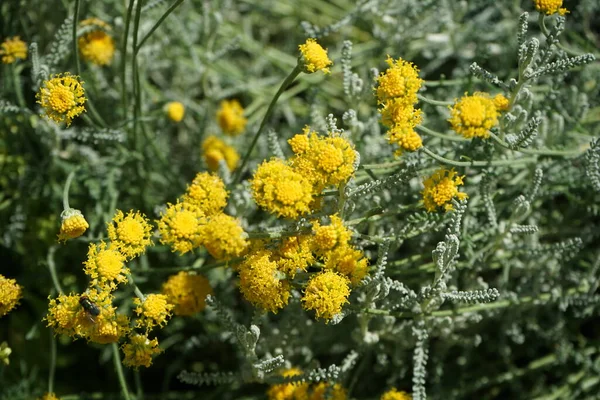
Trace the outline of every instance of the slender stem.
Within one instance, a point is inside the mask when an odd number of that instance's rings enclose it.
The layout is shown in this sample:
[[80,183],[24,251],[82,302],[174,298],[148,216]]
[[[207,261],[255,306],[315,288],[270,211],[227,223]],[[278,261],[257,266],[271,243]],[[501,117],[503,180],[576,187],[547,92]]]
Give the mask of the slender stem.
[[435,131],[422,125],[417,125],[415,129],[422,132],[423,133],[436,137],[446,140],[461,142],[467,141],[469,139],[466,139],[458,135],[450,135]]
[[251,143],[246,152],[241,165],[237,171],[232,183],[238,183],[241,179],[244,169],[259,138],[267,121],[272,113],[275,105],[281,95],[292,83],[302,70],[298,64],[289,75],[285,78],[274,97],[269,105],[258,130],[257,131]]
[[437,80],[427,81],[427,80],[423,82],[423,85],[427,87],[449,86],[451,86],[462,85],[469,82],[471,80],[470,78],[466,79],[462,78],[464,79],[442,80]]
[[17,70],[16,63],[13,63],[11,67],[12,72],[13,76],[13,80],[14,88],[19,106],[23,108],[27,108],[26,102],[25,102],[22,90],[20,78],[20,75]]
[[57,347],[56,342],[56,338],[53,331],[51,329],[50,334],[50,362],[49,369],[48,392],[53,394],[54,390],[55,373],[56,365]]
[[524,164],[537,161],[537,158],[533,157],[514,159],[501,160],[479,161],[457,161],[448,159],[444,157],[438,155],[434,153],[425,147],[422,147],[422,151],[429,156],[438,161],[444,164],[460,167],[477,167],[500,166],[511,166],[515,165]]
[[256,239],[260,238],[267,239],[274,239],[288,237],[306,235],[310,233],[310,230],[301,230],[299,231],[292,231],[270,232],[248,232],[248,238]]
[[68,210],[70,208],[69,203],[69,193],[70,187],[74,177],[76,170],[76,169],[72,171],[71,171],[68,176],[63,190],[63,208],[64,210]]
[[440,101],[435,100],[427,98],[421,95],[417,95],[418,99],[423,102],[426,103],[437,106],[449,106],[454,104],[454,102]]
[[[133,131],[134,148],[137,148],[138,142],[137,130],[138,124],[138,120],[141,109],[141,97],[138,72],[137,53],[138,52],[134,51],[132,59],[132,77],[135,101],[134,108]],[[138,0],[134,18],[133,39],[132,45],[134,49],[137,49],[139,27],[141,16],[142,1]]]
[[51,246],[48,251],[47,260],[48,267],[50,272],[53,283],[55,288],[59,294],[63,294],[64,293],[61,286],[57,275],[55,262],[54,261],[54,253],[56,252],[57,246]]
[[133,7],[136,0],[130,0],[129,5],[127,11],[125,22],[125,27],[121,51],[121,97],[124,115],[127,119],[127,110],[128,106],[127,95],[126,69],[127,55],[127,48],[130,25],[133,12]]
[[498,144],[503,147],[507,149],[516,151],[528,154],[535,154],[551,156],[576,156],[585,152],[578,149],[568,150],[560,150],[542,149],[538,149],[512,148],[504,141],[494,134],[490,132],[491,138]]
[[177,0],[160,18],[154,25],[150,30],[142,39],[137,46],[134,46],[134,51],[136,55],[146,41],[158,28],[162,23],[184,0]]
[[116,372],[118,376],[119,382],[122,390],[123,396],[125,400],[131,400],[129,392],[123,371],[121,360],[117,343],[112,343],[113,357]]
[[136,390],[136,400],[143,400],[144,396],[143,388],[139,369],[135,369],[137,370],[134,370],[134,375]]
[[143,302],[145,300],[145,296],[144,295],[135,283],[135,282],[131,274],[128,274],[127,277],[130,285],[132,285],[134,292],[139,299]]
[[78,50],[77,32],[77,28],[79,16],[80,4],[80,0],[75,0],[74,15],[73,19],[72,36],[72,41],[73,55],[75,59],[76,75],[80,76],[81,74],[80,64]]

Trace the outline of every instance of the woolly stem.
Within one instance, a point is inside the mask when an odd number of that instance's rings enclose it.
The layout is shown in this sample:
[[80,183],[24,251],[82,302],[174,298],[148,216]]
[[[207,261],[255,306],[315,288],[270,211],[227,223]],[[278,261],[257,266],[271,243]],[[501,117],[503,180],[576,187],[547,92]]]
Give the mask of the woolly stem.
[[490,132],[490,137],[499,145],[507,149],[516,151],[521,152],[527,154],[535,154],[551,156],[576,156],[581,154],[585,152],[585,150],[574,149],[572,150],[561,150],[539,149],[528,149],[522,148],[514,149],[510,147],[507,143],[494,134]]
[[55,288],[59,294],[63,294],[63,291],[58,278],[56,271],[56,266],[54,260],[54,254],[56,251],[57,246],[53,246],[49,248],[47,258],[47,262],[50,274]]
[[417,98],[421,101],[425,103],[437,106],[450,106],[454,104],[454,102],[440,101],[427,98],[421,95],[417,95]]
[[76,170],[72,170],[69,174],[65,183],[65,185],[63,191],[63,208],[64,210],[68,210],[70,208],[69,203],[69,193],[70,187],[74,177]]
[[131,400],[129,393],[122,366],[121,357],[120,359],[119,351],[118,347],[116,343],[112,343],[111,348],[112,346],[114,364],[116,373],[117,373],[123,396],[125,400]]

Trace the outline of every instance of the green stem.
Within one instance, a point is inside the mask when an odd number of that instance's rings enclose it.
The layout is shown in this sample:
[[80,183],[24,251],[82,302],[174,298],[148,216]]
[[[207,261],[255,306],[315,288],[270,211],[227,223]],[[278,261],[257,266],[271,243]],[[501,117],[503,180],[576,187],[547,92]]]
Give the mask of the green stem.
[[426,154],[432,158],[444,164],[449,165],[460,167],[477,167],[500,166],[512,166],[516,165],[529,163],[537,161],[537,158],[533,157],[525,158],[513,159],[501,160],[479,161],[457,161],[448,159],[444,157],[438,155],[434,153],[425,147],[422,147],[421,150]]
[[56,342],[56,338],[53,331],[51,329],[50,334],[50,364],[49,369],[48,392],[53,394],[54,390],[55,373],[56,365],[57,347]]
[[[137,133],[138,123],[138,118],[140,117],[141,105],[141,97],[138,72],[137,53],[138,52],[134,51],[132,59],[132,76],[131,76],[133,84],[135,102],[134,107],[133,130],[133,135],[134,148],[138,149],[138,137]],[[133,39],[132,45],[134,49],[137,49],[139,27],[141,16],[142,1],[138,0],[134,18]]]
[[123,108],[125,119],[127,118],[127,110],[128,106],[127,95],[126,69],[127,53],[127,48],[130,25],[133,12],[133,7],[136,0],[130,0],[129,5],[127,11],[125,22],[125,27],[121,51],[121,100]]
[[444,80],[435,80],[427,81],[427,80],[423,82],[423,86],[429,87],[448,86],[453,86],[462,85],[466,83],[470,82],[470,78],[466,79],[462,79]]
[[74,177],[76,170],[76,169],[72,171],[71,171],[68,176],[63,190],[63,208],[64,210],[68,210],[70,208],[69,203],[69,193],[70,187]]
[[531,149],[519,148],[515,149],[510,147],[507,143],[494,134],[490,132],[490,136],[496,143],[505,148],[509,150],[513,150],[527,154],[532,154],[552,156],[576,156],[581,154],[585,152],[578,149],[568,150],[561,150],[539,149]]
[[134,376],[136,388],[136,400],[143,400],[144,396],[143,387],[141,379],[140,372],[137,368],[135,371],[134,369]]
[[437,106],[450,106],[454,104],[454,102],[440,101],[435,100],[427,98],[421,95],[417,95],[418,99],[423,102],[426,103]]
[[144,295],[135,283],[135,282],[131,274],[128,274],[127,277],[130,285],[132,285],[134,292],[139,299],[143,302],[145,300],[145,296]]
[[56,252],[57,246],[51,246],[48,251],[47,260],[48,266],[54,286],[58,293],[62,295],[64,293],[61,286],[57,275],[55,262],[54,261],[54,253]]
[[73,55],[75,59],[76,75],[80,76],[81,74],[80,64],[79,57],[78,49],[77,32],[78,20],[79,16],[80,4],[80,0],[75,0],[74,15],[73,19],[72,36],[72,41]]
[[281,95],[292,83],[302,70],[301,66],[297,65],[292,72],[285,78],[274,97],[269,105],[258,130],[257,131],[251,143],[246,152],[241,165],[239,169],[237,170],[235,178],[233,180],[234,183],[238,183],[241,179],[244,169],[257,142],[268,120],[274,109],[275,104]]
[[469,140],[457,135],[450,135],[435,131],[422,125],[416,125],[415,129],[422,132],[423,133],[436,137],[446,140],[454,141],[459,142],[463,142]]
[[123,396],[125,400],[131,400],[128,389],[123,370],[118,348],[117,343],[112,343],[113,357],[116,373],[117,373]]
[[20,74],[17,71],[16,63],[13,63],[11,67],[13,76],[13,80],[14,88],[19,106],[23,108],[27,108],[26,102],[25,102],[23,94],[22,89],[20,78]]
[[185,0],[177,0],[159,19],[150,30],[142,39],[136,47],[134,44],[134,51],[136,56],[140,49],[146,41],[156,30],[169,15]]

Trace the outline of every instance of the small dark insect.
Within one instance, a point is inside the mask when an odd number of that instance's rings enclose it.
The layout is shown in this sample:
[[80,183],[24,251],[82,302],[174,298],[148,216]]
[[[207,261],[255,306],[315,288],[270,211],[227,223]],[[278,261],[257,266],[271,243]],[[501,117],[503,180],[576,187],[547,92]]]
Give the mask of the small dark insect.
[[100,310],[98,306],[93,302],[85,295],[82,295],[79,300],[79,302],[83,308],[90,316],[94,317],[99,315],[100,314]]

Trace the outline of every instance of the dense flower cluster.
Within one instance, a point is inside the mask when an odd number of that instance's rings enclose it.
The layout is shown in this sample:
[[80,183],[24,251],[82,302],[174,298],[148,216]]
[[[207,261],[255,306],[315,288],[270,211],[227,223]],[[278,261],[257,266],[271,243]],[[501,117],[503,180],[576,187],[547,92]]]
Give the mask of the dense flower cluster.
[[22,296],[22,287],[16,283],[16,280],[7,278],[0,274],[0,317],[4,316],[17,306],[19,301]]
[[400,154],[404,151],[414,151],[422,147],[422,139],[414,129],[422,120],[422,111],[414,107],[417,101],[417,94],[423,82],[419,77],[419,71],[413,64],[402,59],[394,60],[389,55],[387,61],[389,68],[378,77],[378,85],[375,90],[380,107],[379,111],[382,117],[382,123],[390,128],[387,133],[389,144],[397,144],[400,148],[396,154]]
[[217,121],[224,134],[232,136],[237,136],[243,132],[247,124],[247,120],[243,115],[244,110],[239,101],[234,99],[235,100],[223,100],[220,105],[220,108],[216,114]]
[[174,305],[173,313],[182,316],[190,316],[205,309],[206,296],[212,293],[212,289],[207,279],[200,275],[194,275],[184,271],[180,271],[179,273],[170,277],[162,286],[162,293],[167,296],[168,302]]
[[137,328],[144,328],[147,332],[156,326],[162,327],[166,325],[169,318],[170,318],[174,305],[169,303],[167,295],[161,294],[148,294],[142,301],[139,297],[134,299],[134,304],[137,306],[135,311],[138,316],[136,323]]
[[304,44],[299,45],[300,55],[299,63],[302,67],[304,73],[313,73],[320,70],[326,73],[330,72],[328,67],[332,65],[332,61],[328,58],[327,50],[317,43],[315,39],[311,38],[306,40]]
[[37,101],[44,109],[47,117],[58,123],[65,121],[68,127],[74,118],[86,110],[84,106],[86,99],[82,83],[78,77],[67,73],[63,74],[53,75],[49,79],[44,81],[42,86],[36,95]]
[[380,398],[380,400],[412,400],[412,396],[409,394],[403,391],[399,391],[395,388],[393,388],[383,394]]
[[60,231],[58,237],[58,242],[64,242],[69,239],[73,239],[80,236],[89,228],[89,224],[88,224],[80,210],[70,208],[63,211],[61,215],[62,221]]
[[234,171],[238,164],[240,157],[236,150],[215,136],[210,134],[202,143],[202,151],[204,159],[208,167],[212,171],[217,171],[219,167],[220,160],[224,160],[229,170]]
[[463,185],[463,177],[457,175],[454,170],[449,170],[441,168],[423,181],[425,187],[422,193],[424,205],[427,211],[432,212],[437,211],[439,207],[443,207],[445,211],[449,211],[453,209],[451,201],[454,197],[460,200],[467,199],[467,194],[458,190],[458,186]]
[[3,64],[10,64],[14,63],[18,59],[27,59],[27,47],[26,43],[21,40],[19,36],[15,36],[17,37],[8,38],[0,44],[0,56]]
[[498,123],[498,118],[500,114],[499,110],[507,109],[509,104],[507,99],[502,95],[498,95],[493,99],[487,93],[477,92],[471,96],[465,95],[460,100],[456,100],[454,106],[450,109],[451,117],[449,121],[453,130],[464,137],[470,139],[474,137],[485,138],[489,137],[489,130]]
[[[271,385],[267,392],[268,400],[306,400],[308,397],[309,383],[299,382],[297,383],[290,383]],[[286,377],[292,377],[302,375],[303,371],[298,368],[290,368],[281,372],[281,376]]]
[[569,12],[567,9],[562,7],[563,3],[563,0],[533,0],[537,11],[544,13],[547,15],[558,13],[560,15],[564,15]]
[[146,335],[136,334],[129,337],[129,342],[123,345],[122,348],[125,355],[123,362],[126,366],[137,368],[141,366],[148,367],[151,365],[153,356],[155,356],[163,351],[158,347],[158,341],[156,338],[151,340]]
[[78,39],[78,43],[80,54],[83,60],[97,65],[104,66],[110,64],[113,58],[115,50],[114,39],[107,33],[111,31],[111,27],[104,22],[96,18],[91,18],[81,21],[80,25],[87,32]]
[[118,209],[113,219],[108,225],[107,232],[112,244],[129,260],[136,257],[145,252],[146,248],[152,244],[151,238],[151,232],[152,228],[146,217],[138,211],[130,210],[126,216],[121,210]]

